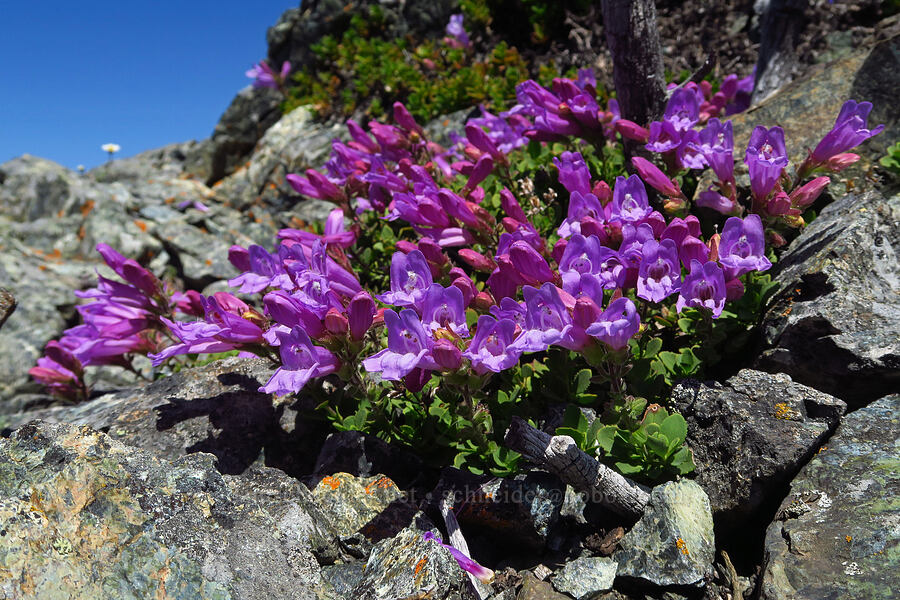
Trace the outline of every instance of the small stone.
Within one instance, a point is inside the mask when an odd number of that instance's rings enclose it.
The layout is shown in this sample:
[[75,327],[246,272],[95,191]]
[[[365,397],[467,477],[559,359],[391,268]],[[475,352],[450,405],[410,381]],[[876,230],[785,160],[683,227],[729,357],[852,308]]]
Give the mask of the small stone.
[[517,600],[572,600],[569,596],[554,591],[553,586],[548,582],[542,581],[533,576],[529,572],[525,577],[521,588],[517,596]]
[[632,529],[621,539],[619,551],[612,555],[619,565],[618,576],[639,579],[658,586],[693,585],[703,585],[705,578],[712,573],[712,567],[715,555],[715,545],[712,516],[708,496],[698,484],[689,479],[663,484],[653,488],[645,513]]
[[589,600],[599,593],[607,591],[612,589],[618,566],[614,560],[604,557],[590,557],[577,559],[566,564],[561,571],[551,578],[551,582],[556,590],[572,595],[578,600]]
[[538,579],[542,581],[546,580],[553,572],[550,568],[543,564],[538,564],[532,571],[533,575]]

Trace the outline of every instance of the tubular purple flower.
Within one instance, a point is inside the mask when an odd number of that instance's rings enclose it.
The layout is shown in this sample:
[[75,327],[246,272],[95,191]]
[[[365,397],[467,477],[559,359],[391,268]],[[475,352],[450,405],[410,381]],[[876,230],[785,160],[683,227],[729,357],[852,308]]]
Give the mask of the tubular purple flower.
[[462,47],[467,47],[471,44],[469,38],[464,28],[463,22],[464,18],[463,14],[455,14],[450,16],[450,19],[445,29],[446,34],[455,41]]
[[473,146],[482,152],[489,154],[494,161],[502,164],[506,164],[506,158],[499,150],[494,142],[490,137],[482,128],[472,124],[467,124],[465,128],[466,137]]
[[574,296],[578,296],[582,290],[582,279],[584,275],[588,275],[597,280],[601,288],[612,289],[623,286],[625,277],[625,265],[616,251],[601,244],[596,236],[585,237],[581,235],[574,235],[566,246],[559,263],[559,269],[563,284],[563,289]]
[[696,147],[704,156],[720,181],[725,182],[734,182],[733,127],[731,120],[722,123],[716,118],[711,118],[704,129],[699,132],[699,139],[694,142]]
[[586,328],[586,333],[602,342],[615,351],[627,347],[629,340],[640,331],[640,318],[633,302],[625,297],[619,297],[611,302],[595,323]]
[[453,371],[459,369],[462,363],[462,353],[456,344],[446,339],[437,339],[432,348],[432,355],[437,366],[443,371]]
[[228,281],[230,287],[239,287],[241,293],[248,294],[257,293],[269,287],[276,287],[286,290],[294,289],[294,283],[284,270],[279,260],[260,246],[252,244],[248,250],[250,270]]
[[614,185],[612,208],[612,215],[625,222],[636,224],[642,222],[653,212],[649,204],[645,187],[639,176],[635,174],[628,177],[618,176]]
[[688,269],[692,261],[696,260],[704,263],[708,261],[710,252],[709,247],[698,238],[688,234],[678,245],[679,257],[683,265]]
[[95,247],[110,268],[124,280],[134,286],[150,298],[162,292],[162,286],[156,276],[138,264],[135,260],[126,258],[104,243],[100,243]]
[[[324,333],[324,325],[321,317],[314,312],[308,305],[297,298],[281,290],[276,290],[265,295],[263,302],[266,314],[277,323],[289,330],[296,326],[301,326],[312,338],[318,338]],[[273,344],[277,343],[277,339],[268,341]]]
[[484,584],[489,584],[493,581],[494,575],[493,571],[481,565],[452,546],[443,543],[441,539],[430,532],[426,532],[422,538],[429,541],[435,541],[450,552],[459,565],[461,569],[471,574]]
[[771,191],[789,161],[787,156],[782,128],[776,126],[768,130],[763,126],[758,126],[752,131],[745,157],[750,176],[752,194],[758,202],[762,202]]
[[709,208],[725,215],[733,214],[738,209],[738,205],[732,200],[716,191],[710,186],[707,190],[699,194],[695,203],[697,207]]
[[697,147],[699,139],[699,134],[695,129],[684,132],[681,144],[676,150],[676,159],[679,166],[683,169],[703,169],[708,166],[708,162],[704,155]]
[[478,159],[473,167],[465,186],[466,190],[472,190],[480,184],[493,171],[494,163],[490,155],[485,154]]
[[727,220],[722,231],[719,246],[719,262],[726,270],[726,279],[730,280],[750,271],[765,271],[771,267],[771,263],[765,256],[765,241],[763,225],[759,215],[751,214],[744,218],[732,217]]
[[461,337],[468,337],[469,335],[466,319],[463,294],[461,290],[453,286],[445,288],[435,283],[428,288],[424,298],[422,310],[422,322],[426,331],[433,334],[440,329],[446,329]]
[[339,362],[336,356],[328,350],[314,345],[305,331],[299,327],[294,327],[289,333],[279,332],[278,336],[280,340],[279,350],[282,364],[273,374],[265,385],[259,388],[260,392],[278,395],[299,392],[311,378],[324,376],[336,371],[339,366]]
[[678,298],[676,302],[676,310],[680,313],[687,306],[705,309],[711,312],[713,318],[718,318],[723,310],[726,297],[726,287],[723,269],[716,263],[712,262],[701,263],[697,260],[692,260],[690,264],[690,273],[685,278],[681,286]]
[[853,100],[849,100],[844,103],[832,129],[823,138],[812,152],[811,157],[814,162],[819,164],[824,163],[835,155],[844,153],[884,130],[883,124],[871,130],[867,129],[867,119],[873,105],[869,102],[857,102]]
[[590,172],[581,154],[577,152],[563,152],[561,156],[553,159],[553,163],[559,171],[558,180],[570,193],[577,192],[584,195],[591,193]]
[[623,138],[647,144],[651,135],[649,130],[629,120],[619,118],[615,122],[614,127],[617,132],[621,134]]
[[699,120],[699,107],[700,101],[696,92],[692,90],[684,88],[680,88],[675,90],[667,103],[663,118],[665,122],[670,123],[676,131],[681,132],[689,131]]
[[494,372],[500,372],[513,366],[518,363],[521,352],[512,347],[515,336],[516,323],[508,319],[502,319],[498,320],[489,315],[480,315],[476,325],[476,331],[467,349],[462,355],[471,362],[473,370],[478,374],[482,375],[489,371]]
[[425,331],[415,311],[411,309],[403,309],[399,315],[392,309],[384,311],[384,320],[388,335],[388,347],[363,361],[364,368],[369,372],[380,372],[383,380],[400,381],[416,368],[433,369],[437,368],[430,354],[433,341]]
[[560,296],[558,288],[552,284],[546,283],[539,290],[527,285],[523,288],[526,310],[524,330],[512,345],[518,352],[540,352],[546,350],[550,345],[556,344],[573,350],[574,342],[571,335],[573,327],[572,319]]
[[393,116],[398,125],[410,132],[415,132],[420,135],[424,135],[424,131],[420,125],[415,120],[403,103],[399,102],[395,102],[393,105]]
[[528,222],[527,218],[521,206],[511,192],[507,188],[503,188],[500,193],[502,210],[510,217],[520,222],[524,223]]
[[815,202],[825,188],[830,182],[830,178],[826,176],[822,176],[814,179],[792,192],[790,196],[793,208],[806,208]]
[[582,194],[576,191],[571,194],[567,217],[560,226],[557,231],[560,236],[566,238],[576,233],[581,233],[580,223],[584,218],[589,217],[601,221],[605,221],[605,212],[604,208],[597,197],[592,194]]
[[682,139],[682,134],[668,121],[655,121],[650,123],[649,130],[649,137],[645,146],[646,149],[652,152],[663,153],[676,150],[680,146]]
[[644,243],[642,251],[642,258],[638,274],[637,289],[637,296],[652,302],[659,302],[679,290],[681,282],[681,268],[677,249],[675,243],[670,239],[660,241],[650,240]]
[[371,296],[366,291],[361,291],[352,298],[348,306],[349,326],[350,335],[352,340],[357,341],[362,340],[372,324],[376,310],[376,306]]

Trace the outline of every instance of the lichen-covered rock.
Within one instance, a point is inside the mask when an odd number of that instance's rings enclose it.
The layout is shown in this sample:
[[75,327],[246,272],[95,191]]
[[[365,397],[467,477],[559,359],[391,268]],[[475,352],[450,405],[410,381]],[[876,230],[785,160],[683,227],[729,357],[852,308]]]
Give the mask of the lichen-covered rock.
[[393,481],[381,474],[361,479],[344,472],[322,478],[312,490],[312,495],[325,512],[345,548],[359,558],[365,557],[373,544],[395,535],[407,527],[418,527],[423,533],[434,525],[412,505],[405,500],[404,494]]
[[549,582],[539,580],[529,572],[525,577],[521,588],[516,600],[569,600],[570,596],[556,592]]
[[70,214],[78,208],[81,183],[78,175],[63,166],[48,160],[26,154],[0,165],[0,215],[16,221],[31,221],[43,217]]
[[431,494],[434,507],[438,511],[438,501],[449,496],[456,511],[456,516],[463,532],[472,532],[473,539],[483,536],[490,540],[491,545],[520,551],[524,548],[539,550],[545,546],[554,525],[558,520],[565,496],[565,486],[553,475],[536,472],[519,475],[514,478],[500,478],[474,475],[454,468],[447,468],[442,472],[441,479]]
[[715,556],[715,543],[709,499],[701,487],[690,479],[663,484],[653,488],[645,513],[620,542],[620,548],[612,557],[618,564],[618,576],[638,580],[659,586],[678,586],[703,585],[706,577],[712,573],[712,567]]
[[191,141],[171,144],[160,148],[148,150],[127,158],[112,160],[89,171],[89,175],[98,181],[134,181],[143,180],[150,176],[163,179],[174,179],[179,178],[196,179],[202,182],[209,178],[212,146],[210,139],[199,141]]
[[850,194],[827,206],[793,243],[779,261],[776,280],[781,284],[781,290],[772,301],[762,326],[767,347],[755,365],[765,371],[787,373],[795,380],[843,399],[853,408],[900,388],[900,225],[900,195],[885,197],[876,191],[858,195]]
[[463,599],[472,598],[467,577],[450,553],[436,542],[423,539],[423,531],[416,527],[408,527],[395,535],[376,544],[371,551],[365,565],[363,578],[347,597],[362,600],[391,600],[401,598],[432,598],[436,600]]
[[297,409],[282,404],[275,406],[271,396],[258,391],[272,372],[271,364],[261,359],[229,358],[177,373],[148,384],[139,385],[77,405],[51,407],[7,416],[7,427],[16,428],[33,419],[86,425],[109,432],[110,436],[120,442],[147,450],[170,461],[192,452],[205,452],[216,456],[216,468],[224,474],[240,474],[252,465],[273,466],[292,474],[309,473],[317,450],[326,433],[298,416]]
[[8,290],[4,288],[0,288],[0,329],[7,319],[15,310],[17,303],[13,294]]
[[765,600],[797,600],[830,598],[877,599],[893,597],[900,588],[900,471],[897,464],[900,453],[900,395],[893,395],[879,400],[846,416],[827,446],[799,472],[766,535],[761,598]]
[[333,139],[347,134],[344,125],[328,125],[316,122],[309,107],[301,107],[285,115],[266,131],[247,163],[215,186],[216,193],[236,209],[245,210],[252,208],[256,211],[286,211],[291,207],[295,215],[308,222],[324,219],[334,204],[315,200],[301,200],[298,204],[298,195],[286,181],[285,176],[291,173],[300,173],[310,168],[320,168],[328,158]]
[[727,527],[738,526],[751,516],[772,493],[781,489],[811,457],[837,425],[846,408],[844,402],[826,394],[792,381],[790,377],[744,369],[723,384],[705,384],[694,381],[683,381],[672,390],[671,399],[688,422],[687,442],[694,455],[696,481],[707,493],[717,525]]
[[583,557],[566,563],[562,569],[551,579],[552,584],[558,591],[566,593],[579,600],[590,600],[602,592],[608,591],[612,589],[618,566],[616,562],[609,558],[603,557]]
[[[0,596],[8,598],[76,599],[117,598],[317,598],[312,589],[321,584],[319,566],[295,521],[271,514],[272,503],[259,503],[258,494],[245,495],[214,469],[212,456],[198,453],[170,463],[112,440],[109,436],[86,427],[35,422],[19,429],[10,439],[0,440],[0,517],[4,537],[0,549]],[[285,476],[271,471],[263,477],[274,479]]]

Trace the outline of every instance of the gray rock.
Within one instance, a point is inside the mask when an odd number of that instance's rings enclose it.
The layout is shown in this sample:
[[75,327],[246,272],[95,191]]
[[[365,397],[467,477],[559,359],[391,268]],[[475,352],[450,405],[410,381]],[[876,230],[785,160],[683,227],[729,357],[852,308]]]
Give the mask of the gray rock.
[[[314,589],[322,584],[319,567],[306,541],[289,520],[278,519],[253,497],[244,495],[214,469],[212,456],[198,453],[171,463],[126,446],[91,428],[34,422],[0,443],[0,520],[4,524],[0,561],[7,576],[0,580],[0,594],[13,598],[217,598],[317,598]],[[273,471],[261,475],[271,481],[286,477]]]
[[472,597],[469,591],[467,577],[450,553],[435,542],[423,540],[423,530],[414,527],[401,530],[396,536],[383,540],[374,546],[366,562],[363,578],[347,597],[363,600],[390,600],[400,598],[468,599]]
[[620,542],[620,548],[612,557],[618,564],[618,576],[638,580],[658,586],[699,586],[705,584],[705,579],[713,573],[713,563],[715,556],[715,542],[713,530],[713,522],[708,496],[698,484],[688,479],[660,485],[654,488],[645,513]]
[[393,536],[407,527],[418,527],[422,533],[433,528],[433,524],[411,504],[406,502],[404,494],[393,481],[382,475],[359,478],[344,472],[324,477],[312,490],[312,495],[327,514],[343,545],[354,557],[364,558],[375,543]]
[[212,143],[207,139],[198,142],[194,140],[173,144],[139,153],[131,157],[113,160],[97,167],[87,173],[97,181],[107,182],[116,181],[132,181],[145,180],[150,176],[163,179],[174,179],[179,178],[196,179],[202,182],[208,178],[211,161]]
[[244,162],[266,130],[277,122],[282,116],[280,105],[283,99],[282,94],[276,90],[247,86],[235,96],[215,127],[211,137],[211,162],[207,183],[211,185],[231,173]]
[[548,582],[539,580],[529,572],[525,577],[521,588],[516,600],[569,600],[569,596],[554,591],[552,585]]
[[682,382],[673,389],[671,397],[677,409],[687,420],[688,430],[687,442],[694,454],[696,480],[708,495],[717,525],[727,529],[741,524],[751,517],[764,501],[780,491],[809,459],[834,430],[846,408],[844,402],[806,386],[795,383],[785,374],[776,375],[745,369],[722,384],[708,385],[693,381]]
[[827,446],[804,467],[792,483],[790,492],[766,533],[764,566],[760,597],[765,600],[788,599],[795,600],[831,598],[877,599],[894,597],[900,586],[900,528],[900,471],[897,458],[900,453],[900,397],[894,394],[846,416]]
[[48,160],[26,154],[0,165],[0,216],[4,216],[16,221],[29,221],[44,217],[70,214],[78,208],[78,193],[81,186],[80,177],[69,169]]
[[421,458],[414,453],[401,447],[389,444],[373,436],[366,435],[357,431],[341,431],[330,434],[323,445],[316,461],[315,474],[321,476],[331,475],[340,472],[345,472],[360,477],[367,477],[382,472],[404,489],[408,489],[421,476],[424,465]]
[[768,347],[758,359],[756,366],[766,371],[787,373],[795,380],[843,399],[853,408],[900,388],[900,225],[900,195],[885,198],[876,191],[859,195],[850,194],[827,206],[791,245],[778,264],[777,280],[782,286],[765,316],[763,330]]
[[13,294],[8,290],[4,288],[0,288],[0,329],[7,319],[15,310],[17,303]]
[[324,220],[334,204],[315,200],[303,200],[297,205],[298,196],[286,181],[285,176],[291,173],[300,173],[310,168],[321,168],[329,156],[332,140],[347,134],[344,125],[328,125],[314,122],[311,110],[302,106],[285,115],[265,132],[246,164],[215,186],[217,196],[227,199],[229,205],[238,210],[279,212],[295,208],[294,214],[278,215],[286,224],[291,215],[308,222]]
[[123,443],[144,449],[168,460],[174,460],[188,453],[205,452],[215,455],[217,469],[224,474],[241,474],[253,465],[274,466],[290,474],[310,473],[315,453],[326,435],[299,417],[297,409],[283,405],[273,405],[271,396],[257,391],[267,380],[273,368],[263,359],[228,358],[201,367],[185,370],[157,381],[99,397],[87,403],[71,406],[59,406],[7,416],[7,427],[16,428],[33,419],[84,425],[109,432],[110,436]]
[[588,557],[576,559],[567,563],[555,576],[551,577],[551,582],[555,589],[568,594],[579,600],[588,600],[595,598],[598,594],[612,589],[618,566],[616,562],[609,558],[603,557]]
[[431,494],[435,511],[440,500],[448,496],[453,499],[452,506],[457,507],[456,516],[463,532],[471,531],[487,538],[495,545],[518,551],[523,549],[540,550],[544,548],[555,524],[558,520],[565,496],[565,487],[555,476],[537,472],[518,475],[514,479],[472,475],[454,468],[445,468],[441,475],[441,479]]

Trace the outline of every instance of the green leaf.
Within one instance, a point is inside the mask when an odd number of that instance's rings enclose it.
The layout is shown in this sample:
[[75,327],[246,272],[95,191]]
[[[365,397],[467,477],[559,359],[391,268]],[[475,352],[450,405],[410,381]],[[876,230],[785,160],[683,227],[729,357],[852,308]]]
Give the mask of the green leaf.
[[645,413],[641,422],[644,428],[646,428],[652,424],[658,428],[664,421],[669,416],[668,412],[665,408],[659,407],[654,410],[647,410]]
[[[596,434],[595,438],[598,445],[606,454],[610,454],[619,429],[614,425],[606,425],[601,427],[600,427]],[[599,418],[598,420],[594,422],[599,422]]]
[[571,428],[583,433],[587,431],[589,423],[582,410],[581,410],[576,406],[570,404],[567,408],[562,421],[563,427]]
[[631,463],[623,462],[616,462],[615,467],[621,474],[626,475],[631,475],[641,473],[645,468],[641,465],[636,465]]
[[661,349],[663,344],[661,338],[655,337],[649,340],[644,351],[643,357],[648,358],[652,358],[656,356]]
[[668,445],[666,440],[658,434],[654,434],[647,437],[646,446],[649,450],[661,459],[665,459],[668,452]]
[[592,375],[593,375],[591,369],[581,369],[575,376],[576,388],[576,394],[583,394],[588,389]]
[[660,427],[660,432],[671,442],[677,440],[679,445],[683,444],[686,438],[687,432],[687,425],[685,420],[680,414],[674,413],[665,418]]
[[560,427],[556,429],[556,435],[564,435],[572,437],[578,447],[581,449],[585,449],[586,436],[584,431],[580,431],[577,429],[569,427]]
[[679,355],[669,351],[663,351],[658,354],[658,358],[669,372],[675,372],[675,366],[679,359]]

